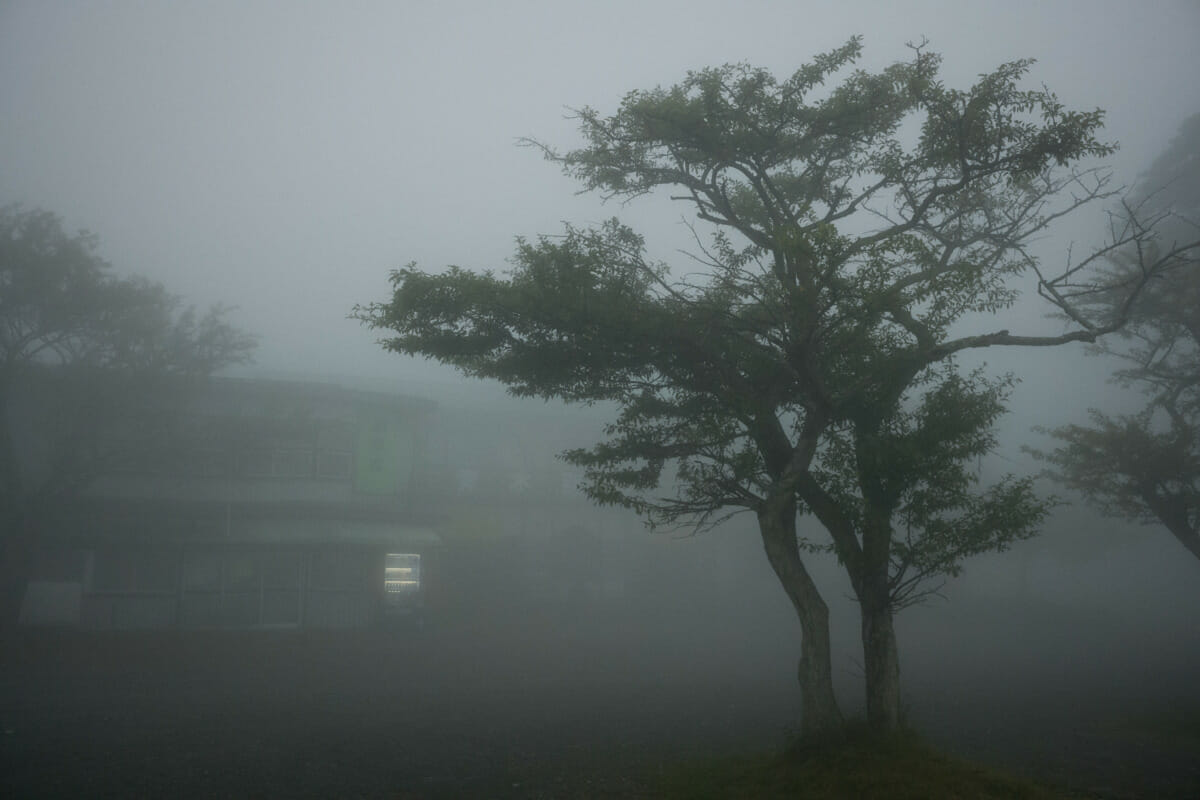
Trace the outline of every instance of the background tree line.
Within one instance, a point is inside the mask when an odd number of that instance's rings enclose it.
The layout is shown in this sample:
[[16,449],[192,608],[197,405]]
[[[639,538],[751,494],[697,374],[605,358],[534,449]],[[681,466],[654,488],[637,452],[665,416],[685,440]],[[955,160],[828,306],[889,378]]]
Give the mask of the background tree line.
[[163,286],[139,277],[119,277],[99,254],[97,237],[85,231],[69,233],[56,213],[12,206],[0,209],[0,536],[3,546],[4,623],[16,621],[25,569],[37,539],[56,513],[77,497],[112,461],[132,450],[169,447],[168,428],[202,380],[220,368],[249,360],[256,340],[227,322],[228,308],[217,306],[202,312],[186,306]]

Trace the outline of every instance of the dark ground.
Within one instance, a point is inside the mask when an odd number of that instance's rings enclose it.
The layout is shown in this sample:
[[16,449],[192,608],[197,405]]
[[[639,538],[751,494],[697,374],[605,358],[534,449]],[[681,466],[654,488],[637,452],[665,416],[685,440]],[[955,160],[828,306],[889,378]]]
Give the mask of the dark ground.
[[[424,631],[299,633],[289,632],[91,635],[61,632],[22,633],[4,640],[0,668],[0,797],[642,797],[662,765],[682,758],[774,749],[784,742],[799,705],[789,665],[749,645],[735,653],[696,630],[654,628],[613,619],[584,627],[578,619],[528,616],[506,622],[445,623]],[[1182,697],[1171,689],[1176,678],[1196,684],[1191,652],[1141,654],[1146,675],[1106,671],[1069,659],[1031,669],[1015,647],[1008,663],[967,637],[939,649],[910,632],[905,680],[914,724],[938,746],[1102,797],[1200,797],[1200,739],[1193,739],[1197,694]],[[1193,715],[1173,732],[1171,714]],[[1010,679],[980,683],[989,674]],[[1139,688],[1114,695],[1114,686]]]

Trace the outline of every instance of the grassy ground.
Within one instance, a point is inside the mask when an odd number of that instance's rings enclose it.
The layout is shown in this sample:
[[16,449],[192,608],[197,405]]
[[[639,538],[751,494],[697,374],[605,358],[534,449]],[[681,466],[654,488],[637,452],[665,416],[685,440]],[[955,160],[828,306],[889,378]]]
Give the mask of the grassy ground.
[[1185,705],[1154,713],[1133,715],[1117,720],[1113,726],[1116,731],[1136,740],[1145,739],[1157,744],[1183,749],[1194,753],[1200,762],[1200,706]]
[[779,755],[740,757],[679,765],[666,771],[654,792],[655,796],[693,800],[741,798],[788,798],[792,800],[841,800],[845,798],[911,800],[1057,800],[1081,796],[1038,784],[992,769],[940,754],[909,733],[882,738],[857,729],[842,742],[820,745],[796,746]]
[[0,639],[0,797],[233,797],[569,800],[576,798],[1103,798],[1107,800],[1191,800],[1200,796],[1200,706],[1179,681],[1123,682],[1120,687],[1146,687],[1146,695],[1122,698],[1082,680],[1070,685],[1060,676],[1004,687],[972,679],[918,696],[913,708],[936,710],[913,722],[937,748],[1047,782],[1043,785],[936,752],[914,736],[878,741],[857,733],[841,743],[769,754],[795,718],[793,677],[786,672],[765,681],[748,665],[730,663],[716,671],[705,641],[630,639],[627,632],[603,638],[594,627],[551,634],[523,624],[454,630],[442,626],[413,637],[356,632],[89,635],[43,632]]

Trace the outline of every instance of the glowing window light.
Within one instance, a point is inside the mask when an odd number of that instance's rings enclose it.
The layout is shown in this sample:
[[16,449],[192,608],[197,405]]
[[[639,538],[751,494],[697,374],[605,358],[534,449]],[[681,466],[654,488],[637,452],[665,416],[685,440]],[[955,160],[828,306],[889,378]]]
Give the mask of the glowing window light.
[[407,594],[419,591],[420,587],[420,554],[386,554],[384,591],[389,594]]

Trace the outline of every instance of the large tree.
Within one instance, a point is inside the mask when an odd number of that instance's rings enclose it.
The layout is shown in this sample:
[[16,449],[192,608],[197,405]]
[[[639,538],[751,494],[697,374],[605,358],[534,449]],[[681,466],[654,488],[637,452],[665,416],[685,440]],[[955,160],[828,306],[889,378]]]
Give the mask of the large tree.
[[97,252],[97,237],[85,232],[69,233],[54,213],[11,206],[0,209],[0,536],[4,541],[5,617],[11,621],[25,556],[49,516],[75,498],[126,447],[144,447],[163,432],[157,424],[171,418],[198,381],[222,367],[248,359],[255,340],[227,323],[223,306],[198,314],[160,285],[143,279],[117,277]]
[[[577,113],[585,145],[565,153],[531,141],[587,189],[624,201],[665,188],[710,228],[707,242],[697,230],[698,274],[688,275],[647,259],[642,238],[618,222],[520,243],[508,277],[459,269],[429,275],[412,266],[393,273],[393,298],[357,312],[368,324],[395,334],[383,342],[390,350],[436,358],[474,376],[498,379],[519,395],[614,402],[621,408],[604,442],[566,455],[586,468],[586,492],[600,502],[625,504],[657,523],[711,524],[741,509],[756,514],[766,554],[799,617],[803,638],[799,669],[805,733],[828,731],[843,724],[831,683],[828,610],[803,562],[803,546],[829,546],[844,566],[861,606],[869,721],[884,729],[899,724],[899,663],[891,615],[920,592],[920,581],[957,568],[961,558],[1030,534],[1046,510],[1023,481],[1007,480],[983,492],[973,487],[969,462],[992,446],[991,425],[1003,408],[1004,380],[957,373],[955,354],[991,346],[1048,346],[1095,339],[1123,321],[1088,317],[1073,300],[1091,287],[1099,257],[1089,255],[1052,278],[1043,272],[1028,242],[1065,214],[1111,192],[1104,172],[1071,165],[1113,150],[1096,139],[1103,112],[1067,111],[1049,91],[1018,88],[1031,62],[1004,64],[965,91],[946,88],[937,78],[939,58],[917,46],[912,59],[874,74],[851,71],[837,88],[824,91],[825,80],[851,66],[861,52],[857,37],[779,82],[766,71],[736,64],[694,72],[674,88],[630,92],[611,117],[585,107]],[[996,325],[965,334],[966,318],[979,328],[1017,301],[1014,281],[1027,275],[1050,303],[1071,316],[1070,330],[1053,335],[1017,335]],[[1113,228],[1109,249],[1151,238],[1153,233],[1130,219]],[[797,538],[797,514],[813,514],[830,536],[823,544]],[[1154,276],[1178,255],[1169,249],[1143,267]]]
[[[1101,510],[1139,522],[1164,526],[1193,556],[1200,560],[1200,259],[1195,258],[1150,282],[1130,310],[1130,322],[1120,333],[1096,348],[1098,353],[1118,359],[1115,382],[1142,392],[1146,401],[1139,413],[1113,415],[1092,408],[1090,425],[1065,425],[1050,432],[1061,444],[1050,452],[1034,452],[1050,464],[1050,475],[1078,491]],[[1161,220],[1163,235],[1159,247],[1171,247],[1200,233],[1200,113],[1185,120],[1178,135],[1142,177],[1135,197]],[[1139,261],[1120,253],[1112,258],[1112,276],[1117,283],[1137,280]],[[1112,292],[1097,294],[1091,303],[1099,312],[1115,313],[1120,296]]]

